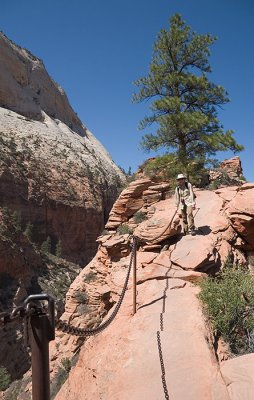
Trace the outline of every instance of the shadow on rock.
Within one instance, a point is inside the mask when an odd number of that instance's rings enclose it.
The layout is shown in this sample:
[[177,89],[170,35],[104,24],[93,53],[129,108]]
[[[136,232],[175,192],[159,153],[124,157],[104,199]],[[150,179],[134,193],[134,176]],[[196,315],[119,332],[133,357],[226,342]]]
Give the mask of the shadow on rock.
[[208,235],[212,232],[209,226],[205,225],[206,226],[201,226],[196,229],[196,234],[199,235]]

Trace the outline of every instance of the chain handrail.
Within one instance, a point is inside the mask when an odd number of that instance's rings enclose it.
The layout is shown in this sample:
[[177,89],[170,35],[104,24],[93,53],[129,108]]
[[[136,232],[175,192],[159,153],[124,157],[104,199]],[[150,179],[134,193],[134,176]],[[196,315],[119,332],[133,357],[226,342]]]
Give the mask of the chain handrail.
[[[136,237],[133,236],[133,240],[130,261],[128,269],[123,288],[118,301],[116,305],[114,310],[108,319],[97,327],[90,329],[76,327],[72,325],[61,320],[56,322],[56,327],[60,329],[65,332],[79,336],[83,336],[85,337],[94,335],[99,333],[107,327],[109,326],[116,316],[122,304],[127,287],[135,251],[136,251]],[[43,309],[39,307],[32,304],[26,304],[27,298],[23,305],[16,307],[10,312],[0,312],[0,325],[4,326],[8,323],[14,322],[15,320],[27,318],[37,313],[42,313]],[[40,300],[44,300],[44,298],[37,298]],[[40,297],[42,295],[37,295]]]
[[136,250],[136,239],[133,235],[133,240],[131,256],[127,274],[123,288],[123,289],[114,310],[108,319],[97,327],[90,329],[81,328],[75,327],[61,320],[60,320],[56,323],[56,327],[60,329],[65,332],[79,336],[86,337],[95,335],[99,333],[109,326],[116,316],[120,308],[124,298],[125,292],[126,292],[130,274],[131,269],[134,255],[134,253]]
[[11,323],[15,321],[16,320],[26,318],[30,316],[35,313],[37,309],[35,308],[29,308],[29,309],[24,306],[16,306],[12,311],[8,312],[1,312],[0,315],[0,325],[4,326],[8,323]]

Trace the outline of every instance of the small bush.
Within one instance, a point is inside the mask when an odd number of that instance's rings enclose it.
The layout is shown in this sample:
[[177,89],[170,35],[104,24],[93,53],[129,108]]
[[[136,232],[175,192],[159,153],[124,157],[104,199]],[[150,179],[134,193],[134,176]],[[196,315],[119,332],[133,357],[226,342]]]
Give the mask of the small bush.
[[59,391],[61,387],[67,379],[69,374],[69,373],[65,368],[59,367],[56,374],[51,386],[51,394],[50,399],[54,399],[56,395]]
[[22,228],[21,227],[21,216],[20,212],[15,211],[12,215],[12,222],[16,232],[21,232]]
[[11,382],[11,378],[9,373],[6,368],[2,367],[0,367],[0,390],[2,391],[6,390],[9,386]]
[[33,225],[30,223],[29,222],[26,226],[24,233],[24,234],[27,238],[30,241],[28,242],[32,242],[33,230]]
[[242,354],[253,351],[254,313],[254,278],[245,270],[229,264],[227,264],[216,278],[209,278],[202,281],[200,285],[201,289],[199,296],[210,319],[216,332],[224,338],[228,343],[233,353],[238,354]]
[[133,232],[133,231],[127,224],[124,224],[120,225],[117,229],[117,233],[121,234],[119,235],[128,234],[132,234]]
[[84,282],[88,283],[96,280],[97,278],[97,274],[95,272],[91,271],[85,275],[83,279]]
[[241,179],[240,177],[235,179],[229,176],[226,170],[225,170],[221,168],[214,168],[213,171],[216,171],[218,174],[217,178],[215,179],[209,184],[208,189],[211,190],[215,190],[222,186],[226,186],[239,185],[240,183],[239,179]]
[[75,294],[75,298],[78,302],[83,304],[88,302],[89,297],[88,296],[86,292],[78,291]]
[[71,360],[68,358],[63,358],[61,361],[61,363],[66,372],[69,372],[71,369]]
[[145,212],[139,211],[135,213],[133,217],[134,223],[138,224],[148,219],[147,214]]

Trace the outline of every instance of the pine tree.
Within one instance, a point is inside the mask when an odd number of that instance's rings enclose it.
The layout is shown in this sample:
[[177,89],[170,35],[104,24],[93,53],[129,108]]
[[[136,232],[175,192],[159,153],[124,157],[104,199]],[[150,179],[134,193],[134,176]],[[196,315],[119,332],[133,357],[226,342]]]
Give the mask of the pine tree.
[[232,135],[234,131],[230,130],[225,132],[217,117],[217,108],[229,101],[227,93],[224,88],[209,81],[207,75],[211,70],[208,60],[210,53],[209,48],[217,39],[209,34],[200,35],[192,31],[190,27],[186,25],[179,14],[175,14],[170,20],[169,30],[162,29],[159,33],[156,41],[148,75],[134,82],[139,88],[139,92],[133,95],[133,101],[138,102],[145,100],[151,100],[151,114],[143,119],[140,124],[141,130],[155,123],[158,127],[155,134],[144,134],[141,144],[146,151],[162,148],[173,155],[176,162],[183,167],[182,171],[188,172],[195,161],[201,161],[204,165],[210,161],[209,157],[215,155],[217,151],[231,150],[235,152],[243,150],[243,146],[237,144]]
[[0,367],[0,390],[2,391],[6,390],[9,386],[11,382],[11,378],[9,373],[6,368],[2,367]]
[[46,254],[47,253],[51,253],[51,239],[49,235],[46,240],[46,241],[43,242],[41,246],[41,252]]
[[12,215],[12,222],[14,227],[16,231],[17,232],[21,232],[22,228],[21,227],[21,216],[20,212],[16,211],[14,211],[14,213]]
[[62,255],[62,244],[60,239],[57,243],[56,248],[56,255],[57,257],[61,257]]
[[24,234],[31,243],[32,241],[32,237],[33,225],[30,223],[29,222],[26,226],[24,233]]

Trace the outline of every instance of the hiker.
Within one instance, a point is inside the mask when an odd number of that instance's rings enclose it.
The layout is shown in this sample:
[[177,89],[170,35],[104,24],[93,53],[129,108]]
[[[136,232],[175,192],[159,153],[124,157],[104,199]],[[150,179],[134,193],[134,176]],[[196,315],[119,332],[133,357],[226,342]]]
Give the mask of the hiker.
[[193,211],[195,208],[195,197],[191,183],[187,181],[186,177],[182,174],[178,174],[176,180],[177,178],[177,186],[175,190],[175,199],[177,207],[178,216],[183,219],[183,230],[184,234],[188,234],[195,235],[195,227],[194,222]]

